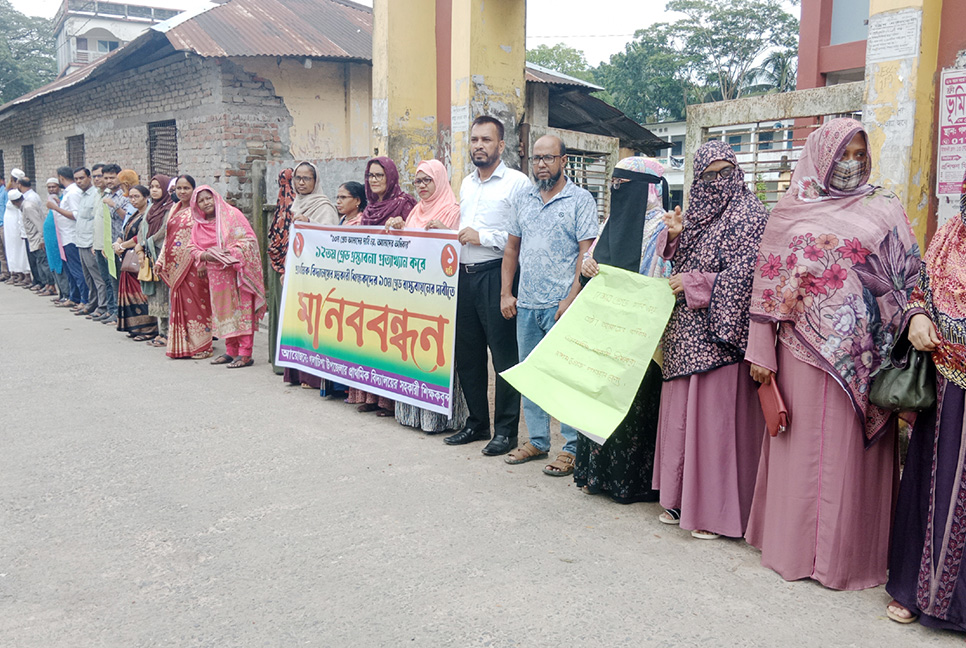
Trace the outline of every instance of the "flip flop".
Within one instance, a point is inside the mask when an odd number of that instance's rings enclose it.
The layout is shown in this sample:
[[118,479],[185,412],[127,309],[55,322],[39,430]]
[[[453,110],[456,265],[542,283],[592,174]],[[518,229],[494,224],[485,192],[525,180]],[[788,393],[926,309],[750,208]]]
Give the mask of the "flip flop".
[[665,509],[658,517],[659,522],[668,525],[679,525],[680,523],[681,509]]
[[209,358],[213,356],[214,352],[210,349],[200,352],[191,356],[191,359],[200,360]]
[[240,357],[235,359],[232,363],[228,364],[227,368],[231,369],[234,368],[243,368],[251,366],[254,364],[254,359],[250,357],[247,361],[241,363]]
[[209,363],[213,365],[218,365],[227,364],[233,362],[234,358],[226,354],[222,354]]
[[889,619],[901,624],[909,624],[914,622],[918,619],[918,615],[913,614],[907,609],[905,610],[911,614],[910,617],[905,617],[898,614],[892,610],[893,606],[905,607],[895,601],[894,601],[888,605],[886,609],[886,614]]
[[167,342],[160,342],[157,337],[153,339],[148,341],[146,345],[157,348],[163,348],[167,346]]

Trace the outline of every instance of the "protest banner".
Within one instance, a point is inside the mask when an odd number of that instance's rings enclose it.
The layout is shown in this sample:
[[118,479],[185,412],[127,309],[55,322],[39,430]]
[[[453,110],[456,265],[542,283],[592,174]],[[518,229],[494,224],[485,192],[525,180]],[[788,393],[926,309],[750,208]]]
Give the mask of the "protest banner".
[[386,232],[380,227],[336,227],[294,222],[285,269],[276,356],[278,364],[436,412],[449,414],[452,406],[453,361],[459,245],[456,232],[439,230]]
[[657,348],[676,301],[666,279],[651,278],[602,264],[599,274],[586,285],[565,313],[524,361],[501,374],[511,385],[553,417],[577,429],[598,443],[603,444],[625,417],[639,388],[645,372]]

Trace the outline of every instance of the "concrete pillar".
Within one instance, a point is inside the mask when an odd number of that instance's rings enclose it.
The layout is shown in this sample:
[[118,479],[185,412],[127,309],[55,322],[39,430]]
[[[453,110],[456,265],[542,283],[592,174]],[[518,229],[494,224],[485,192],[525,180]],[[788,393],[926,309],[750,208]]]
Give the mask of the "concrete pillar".
[[452,0],[452,124],[451,174],[456,188],[463,177],[474,170],[469,153],[469,124],[478,116],[486,114],[500,119],[506,127],[504,162],[513,168],[520,168],[518,131],[525,100],[525,62],[526,2],[518,0]]
[[390,157],[398,166],[404,191],[411,191],[411,181],[420,160],[435,157],[437,136],[436,113],[436,0],[374,0],[372,93],[373,152]]
[[935,183],[933,174],[935,126],[933,105],[940,25],[943,0],[871,0],[865,76],[866,80],[865,104],[862,119],[868,131],[875,168],[871,181],[895,192],[902,202],[921,246],[925,249],[927,231],[930,227],[930,195]]

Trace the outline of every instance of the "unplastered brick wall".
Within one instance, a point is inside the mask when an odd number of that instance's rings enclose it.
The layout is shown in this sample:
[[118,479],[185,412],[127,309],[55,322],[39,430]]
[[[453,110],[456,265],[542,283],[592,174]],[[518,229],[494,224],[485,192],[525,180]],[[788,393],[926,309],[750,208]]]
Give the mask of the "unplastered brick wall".
[[21,145],[33,143],[37,174],[45,179],[66,162],[66,137],[84,134],[86,165],[110,161],[138,172],[146,183],[149,170],[148,123],[175,119],[178,135],[178,172],[191,174],[199,183],[210,184],[248,214],[251,204],[251,165],[253,161],[288,158],[288,134],[292,119],[280,98],[276,96],[270,82],[247,72],[232,62],[177,53],[156,63],[62,91],[0,113],[0,145],[9,169],[20,164]]

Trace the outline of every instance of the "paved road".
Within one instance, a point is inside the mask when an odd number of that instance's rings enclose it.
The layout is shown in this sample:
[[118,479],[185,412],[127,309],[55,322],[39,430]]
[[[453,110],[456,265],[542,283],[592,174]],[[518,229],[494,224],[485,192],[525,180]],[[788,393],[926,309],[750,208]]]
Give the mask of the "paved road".
[[232,371],[203,362],[167,360],[161,352],[51,306],[47,300],[0,283],[0,645],[13,647],[164,646],[491,646],[947,646],[963,644],[959,636],[893,624],[882,615],[887,596],[882,588],[858,593],[830,592],[812,582],[787,583],[760,565],[757,551],[738,541],[703,542],[656,522],[656,504],[622,506],[578,492],[570,480],[545,477],[534,463],[514,468],[479,453],[480,443],[456,450],[420,433],[283,384],[266,365],[266,335],[258,334],[256,367]]

